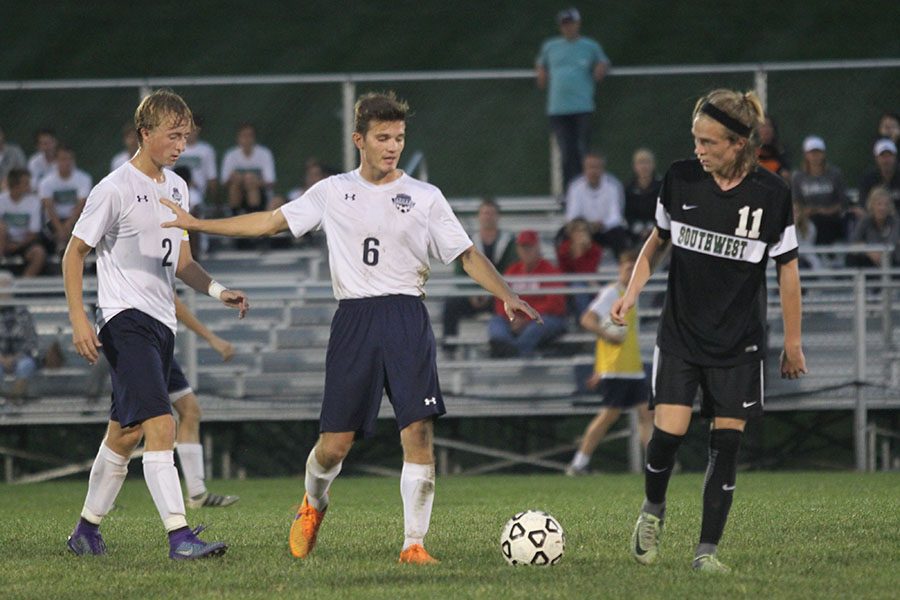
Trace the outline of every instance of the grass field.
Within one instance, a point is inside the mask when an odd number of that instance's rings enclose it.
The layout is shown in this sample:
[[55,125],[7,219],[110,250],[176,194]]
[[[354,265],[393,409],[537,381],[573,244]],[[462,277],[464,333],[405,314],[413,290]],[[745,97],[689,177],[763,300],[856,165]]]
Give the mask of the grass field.
[[[188,564],[170,562],[158,517],[141,478],[133,476],[126,482],[117,507],[103,525],[109,555],[96,558],[77,558],[65,551],[64,542],[77,517],[87,483],[78,481],[17,487],[0,485],[0,598],[316,598],[691,598],[742,597],[791,598],[895,598],[900,577],[900,481],[896,474],[741,473],[736,498],[719,556],[734,569],[727,577],[695,574],[688,568],[699,527],[700,474],[676,475],[670,490],[668,520],[660,563],[648,568],[637,565],[628,554],[629,538],[642,492],[640,477],[614,474],[575,479],[558,476],[505,476],[439,479],[428,549],[443,562],[431,568],[395,565],[402,536],[402,517],[397,480],[377,478],[344,478],[334,483],[332,508],[324,524],[315,554],[305,561],[292,560],[287,549],[287,531],[292,514],[291,503],[299,501],[300,480],[274,479],[215,483],[214,489],[243,496],[234,508],[189,511],[189,522],[209,524],[206,539],[223,539],[232,545],[225,558]],[[508,567],[498,550],[498,535],[507,517],[529,506],[542,508],[557,516],[567,531],[567,550],[561,564],[552,568]]]

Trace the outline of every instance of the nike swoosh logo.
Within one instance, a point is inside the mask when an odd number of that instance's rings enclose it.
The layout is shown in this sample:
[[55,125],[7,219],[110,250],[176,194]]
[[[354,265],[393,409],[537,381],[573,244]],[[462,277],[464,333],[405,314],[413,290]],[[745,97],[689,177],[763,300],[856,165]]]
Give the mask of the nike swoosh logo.
[[694,209],[698,207],[698,205],[691,205],[683,204],[682,207],[683,210],[690,210]]
[[635,545],[634,550],[636,555],[641,556],[645,555],[647,552],[646,550],[642,549],[640,545],[640,541],[638,536],[636,536],[635,539]]
[[726,484],[725,483],[722,487],[722,490],[725,491],[732,491],[735,489],[736,485],[732,485],[730,486]]
[[743,408],[748,408],[756,404],[759,401],[755,401],[753,402],[748,402],[750,403],[744,402],[742,404]]
[[663,468],[658,470],[653,468],[648,462],[646,465],[646,469],[653,473],[660,473],[664,472],[669,469],[667,468]]

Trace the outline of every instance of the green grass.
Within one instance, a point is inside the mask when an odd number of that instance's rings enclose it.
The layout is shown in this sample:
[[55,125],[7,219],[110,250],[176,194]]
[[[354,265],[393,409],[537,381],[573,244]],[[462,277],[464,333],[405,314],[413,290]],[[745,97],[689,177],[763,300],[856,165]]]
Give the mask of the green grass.
[[[677,475],[670,488],[668,520],[660,562],[649,568],[637,565],[629,556],[629,538],[643,488],[639,476],[605,475],[575,479],[553,476],[452,477],[439,479],[428,549],[443,562],[434,568],[396,565],[403,529],[397,480],[369,478],[341,478],[333,485],[333,506],[323,526],[316,551],[307,561],[292,560],[287,549],[287,529],[303,485],[298,478],[215,483],[214,489],[243,496],[241,502],[230,509],[190,511],[189,521],[211,525],[205,538],[226,540],[232,545],[225,558],[186,564],[169,561],[160,523],[143,482],[134,476],[126,483],[115,510],[103,525],[109,553],[106,557],[76,558],[63,549],[65,538],[76,520],[86,484],[80,481],[16,487],[0,485],[0,595],[4,598],[280,598],[284,597],[329,598],[693,598],[750,596],[771,598],[894,597],[900,565],[900,486],[896,474],[750,473],[738,477],[738,491],[720,556],[735,572],[723,577],[701,576],[688,568],[699,527],[701,475]],[[516,511],[535,506],[555,514],[567,531],[567,550],[561,564],[552,568],[507,567],[498,550],[498,537],[504,521]]]

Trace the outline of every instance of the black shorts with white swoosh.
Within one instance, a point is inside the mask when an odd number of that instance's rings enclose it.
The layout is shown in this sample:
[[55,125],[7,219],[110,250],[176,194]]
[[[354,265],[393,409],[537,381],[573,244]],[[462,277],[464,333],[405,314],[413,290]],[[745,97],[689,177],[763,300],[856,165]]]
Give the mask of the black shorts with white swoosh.
[[651,382],[651,409],[660,404],[692,405],[699,389],[702,393],[700,412],[705,418],[722,417],[746,420],[762,414],[764,405],[764,377],[762,360],[726,367],[712,367],[693,364],[673,354],[662,351],[657,347],[654,352],[653,367]]

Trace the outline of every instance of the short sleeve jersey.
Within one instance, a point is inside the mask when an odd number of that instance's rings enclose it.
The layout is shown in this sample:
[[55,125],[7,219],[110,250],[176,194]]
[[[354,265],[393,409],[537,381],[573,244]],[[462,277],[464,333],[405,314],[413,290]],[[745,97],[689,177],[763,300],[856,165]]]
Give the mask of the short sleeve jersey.
[[797,238],[794,224],[790,190],[780,177],[757,166],[734,188],[723,192],[711,175],[703,170],[698,160],[675,162],[665,176],[657,205],[656,224],[661,239],[671,239],[672,249],[666,298],[658,333],[658,348],[700,366],[732,366],[762,359],[766,296],[765,270],[768,256],[783,264],[797,257]]
[[[638,318],[636,307],[632,307],[626,314],[625,319],[628,328],[622,344],[614,344],[599,337],[596,342],[595,361],[594,372],[601,374],[602,378],[637,379],[644,379],[644,372],[640,354]],[[616,282],[604,287],[588,308],[602,321],[608,317],[615,301],[624,294],[624,288]]]
[[547,40],[543,45],[537,58],[537,63],[547,69],[549,79],[548,83],[547,114],[552,116],[593,112],[595,108],[594,97],[595,82],[593,76],[593,69],[599,63],[609,63],[608,59],[599,43],[592,39],[583,36],[571,41],[559,36]]
[[[185,166],[189,168],[191,173],[191,184],[197,187],[201,194],[205,194],[209,180],[217,180],[216,153],[212,146],[206,142],[202,141],[198,141],[194,145],[186,146],[185,150],[179,157],[176,166]],[[274,180],[274,171],[272,176]]]
[[234,147],[227,152],[223,159],[221,171],[221,182],[226,183],[232,173],[254,173],[258,175],[265,185],[273,184],[276,180],[274,157],[269,149],[256,144],[250,155],[246,155],[240,147]]
[[39,184],[38,192],[41,199],[51,199],[59,219],[66,219],[70,217],[79,201],[86,198],[91,190],[92,180],[89,174],[76,168],[67,179],[63,179],[58,171],[54,171],[47,175]]
[[170,170],[164,170],[165,181],[159,184],[127,161],[93,188],[72,234],[97,250],[98,308],[98,327],[102,327],[118,313],[128,309],[137,309],[176,331],[174,296],[175,273],[182,241],[188,241],[187,231],[175,228],[162,228],[161,224],[174,218],[172,211],[159,202],[160,197],[179,203],[186,211],[189,205],[188,190],[185,181]]
[[8,191],[0,195],[0,219],[6,226],[9,240],[16,243],[20,243],[31,233],[39,233],[41,229],[41,201],[35,194],[27,194],[17,201],[13,201]]
[[473,244],[438,187],[417,180],[404,173],[395,181],[381,185],[370,184],[357,170],[327,178],[313,185],[304,195],[280,208],[294,236],[299,237],[309,231],[322,228],[326,235],[334,294],[337,299],[363,298],[398,294],[416,296],[424,296],[424,286],[430,272],[429,254],[447,265]]

